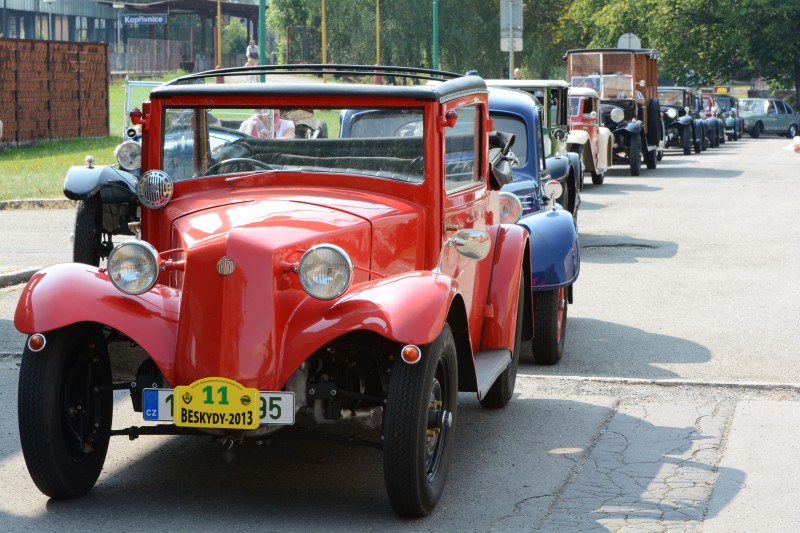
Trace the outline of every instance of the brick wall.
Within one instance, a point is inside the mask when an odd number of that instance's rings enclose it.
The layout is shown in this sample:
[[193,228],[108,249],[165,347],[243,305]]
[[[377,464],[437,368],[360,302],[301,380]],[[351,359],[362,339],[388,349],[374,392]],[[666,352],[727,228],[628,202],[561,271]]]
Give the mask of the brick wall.
[[32,40],[0,39],[0,119],[4,123],[2,143],[18,145],[36,141],[81,137],[108,137],[108,78],[107,45],[103,43],[78,43]]

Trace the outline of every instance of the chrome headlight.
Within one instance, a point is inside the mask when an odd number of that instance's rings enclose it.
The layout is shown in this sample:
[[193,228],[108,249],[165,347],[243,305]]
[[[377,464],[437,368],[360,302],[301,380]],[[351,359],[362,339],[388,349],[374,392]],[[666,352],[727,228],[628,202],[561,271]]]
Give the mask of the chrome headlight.
[[329,300],[334,299],[342,295],[350,285],[353,274],[353,264],[347,253],[339,247],[331,244],[319,244],[306,251],[300,261],[296,271],[302,287],[310,296],[322,300]]
[[677,110],[673,108],[668,108],[667,111],[667,116],[671,119],[675,119],[677,116]]
[[620,108],[616,107],[611,110],[610,115],[611,120],[616,123],[622,122],[624,119],[624,111]]
[[141,166],[141,145],[134,141],[126,141],[116,147],[114,154],[121,168],[131,171],[139,169]]
[[123,242],[115,247],[109,255],[107,263],[107,271],[113,285],[123,293],[136,295],[146,292],[152,288],[156,283],[159,271],[158,253],[153,246],[144,241],[131,240]]
[[507,192],[501,192],[499,196],[500,202],[500,223],[507,224],[514,224],[521,218],[523,207],[520,199],[514,194]]

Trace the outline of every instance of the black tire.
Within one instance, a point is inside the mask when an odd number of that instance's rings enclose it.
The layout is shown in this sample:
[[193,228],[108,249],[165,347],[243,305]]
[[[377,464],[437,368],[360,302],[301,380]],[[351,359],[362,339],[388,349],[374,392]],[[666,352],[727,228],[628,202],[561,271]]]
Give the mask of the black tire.
[[75,220],[73,250],[73,261],[96,266],[100,264],[102,245],[101,241],[102,235],[102,203],[99,195],[95,195],[85,200],[78,201]]
[[787,137],[791,139],[797,135],[798,131],[798,126],[795,124],[791,124],[787,132]]
[[641,172],[641,142],[639,134],[630,135],[629,156],[630,172],[632,176],[639,176]]
[[726,136],[725,127],[723,121],[719,120],[718,123],[718,140],[720,145],[725,144],[726,140]]
[[702,127],[700,127],[699,133],[696,128],[693,127],[694,139],[693,137],[694,146],[694,150],[696,154],[700,154],[702,151]]
[[706,151],[709,147],[709,135],[706,126],[701,127],[702,135],[702,140],[701,147],[702,151]]
[[483,406],[489,408],[502,408],[508,403],[513,395],[521,351],[522,340],[521,340],[523,327],[525,287],[524,281],[521,277],[519,286],[514,348],[511,361],[504,372],[498,376],[493,384],[485,396],[479,401]]
[[691,129],[687,127],[682,130],[682,146],[684,155],[690,155],[692,150],[692,146]]
[[715,148],[719,146],[719,141],[717,135],[717,131],[716,127],[712,126],[709,130],[709,144],[711,148]]
[[763,126],[761,122],[757,122],[751,129],[750,132],[750,136],[753,138],[759,138],[760,136],[763,132]]
[[657,155],[658,149],[656,148],[652,150],[648,149],[645,153],[645,159],[646,165],[648,169],[656,169],[657,165]]
[[648,130],[645,137],[648,144],[652,146],[658,146],[662,137],[661,130],[661,117],[660,104],[657,99],[651,99],[648,103]]
[[99,329],[86,324],[79,324],[47,333],[47,342],[43,350],[37,353],[31,352],[26,346],[21,361],[18,394],[18,413],[21,447],[30,476],[41,492],[52,498],[75,498],[87,493],[95,484],[101,472],[108,448],[113,406],[110,363],[104,339]]
[[595,185],[599,185],[603,184],[604,180],[604,173],[598,173],[592,170],[591,175],[592,183]]
[[534,320],[533,359],[537,364],[548,365],[555,364],[562,359],[566,335],[568,304],[565,293],[566,289],[562,288],[554,290],[533,293]]
[[[443,491],[454,442],[454,427],[443,423],[435,435],[428,436],[429,419],[440,419],[441,412],[450,413],[452,422],[456,420],[457,396],[457,363],[455,343],[449,325],[445,325],[436,340],[423,348],[422,361],[412,366],[398,358],[392,369],[383,427],[384,480],[391,506],[398,515],[406,517],[420,517],[429,514],[436,505]],[[433,402],[442,402],[439,407]]]

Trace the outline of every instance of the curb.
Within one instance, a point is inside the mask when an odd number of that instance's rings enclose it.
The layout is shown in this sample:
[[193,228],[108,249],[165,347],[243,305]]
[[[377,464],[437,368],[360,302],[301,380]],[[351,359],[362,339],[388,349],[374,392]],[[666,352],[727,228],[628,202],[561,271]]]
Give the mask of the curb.
[[5,210],[21,210],[44,209],[59,209],[74,208],[78,202],[67,199],[27,199],[25,200],[8,200],[0,201],[0,211]]
[[25,283],[37,272],[42,269],[37,268],[37,269],[15,272],[0,274],[0,288],[4,288],[10,286]]

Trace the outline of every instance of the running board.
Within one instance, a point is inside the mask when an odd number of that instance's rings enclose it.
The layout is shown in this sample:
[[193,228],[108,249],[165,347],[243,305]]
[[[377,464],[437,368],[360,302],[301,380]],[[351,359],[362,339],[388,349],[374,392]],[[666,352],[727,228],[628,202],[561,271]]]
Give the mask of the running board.
[[499,375],[506,370],[512,359],[510,350],[504,349],[484,351],[476,353],[474,359],[477,385],[478,400],[482,399],[487,393]]

